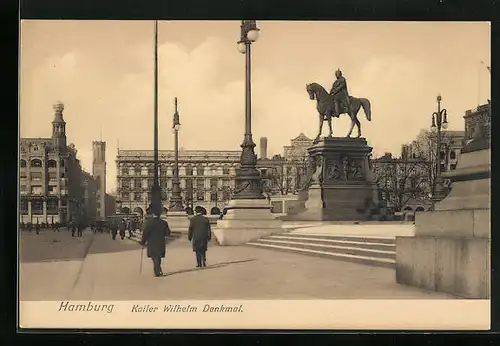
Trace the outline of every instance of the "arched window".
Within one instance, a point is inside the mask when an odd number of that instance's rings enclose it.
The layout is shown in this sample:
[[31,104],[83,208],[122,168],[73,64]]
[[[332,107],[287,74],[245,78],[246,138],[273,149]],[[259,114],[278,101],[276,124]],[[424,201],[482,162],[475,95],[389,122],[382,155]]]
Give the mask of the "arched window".
[[193,174],[193,167],[189,165],[185,167],[186,175],[188,176],[192,176]]
[[133,212],[138,214],[142,217],[144,212],[143,212],[142,208],[138,207],[137,207],[135,208],[134,208]]
[[450,154],[450,159],[454,160],[455,158],[456,160],[456,152],[455,151],[451,151]]
[[20,161],[20,166],[21,168],[25,168],[26,166],[26,161],[22,159]]
[[121,209],[121,213],[128,214],[130,214],[130,209],[128,207],[124,207],[122,208]]
[[42,167],[42,161],[38,159],[33,159],[31,162],[30,166],[33,167]]
[[48,168],[56,168],[57,166],[57,162],[54,160],[49,160],[47,164]]
[[415,211],[417,212],[421,212],[426,210],[422,207],[420,206],[418,207],[417,207]]

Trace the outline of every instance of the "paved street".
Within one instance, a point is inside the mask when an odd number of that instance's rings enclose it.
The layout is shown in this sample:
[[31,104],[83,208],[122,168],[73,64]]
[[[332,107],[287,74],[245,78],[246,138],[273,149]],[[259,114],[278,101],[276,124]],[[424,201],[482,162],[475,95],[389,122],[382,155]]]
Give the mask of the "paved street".
[[[54,236],[62,240],[57,246],[64,247],[66,252],[75,254],[72,258],[61,256],[63,261],[38,262],[26,261],[21,262],[21,300],[60,300],[65,299],[88,300],[153,300],[186,299],[445,299],[454,297],[434,292],[429,292],[396,284],[394,270],[295,254],[243,246],[237,247],[210,246],[207,257],[209,267],[202,269],[195,268],[195,259],[189,243],[186,239],[177,240],[168,245],[166,262],[163,266],[167,276],[160,278],[153,277],[152,263],[144,251],[141,271],[141,248],[134,240],[112,240],[109,234],[93,234],[86,232],[83,239],[77,240],[68,234],[46,234],[39,252],[49,250]],[[25,248],[37,248],[31,242],[38,240],[30,235],[24,237],[21,242],[26,242]],[[80,258],[85,248],[86,244],[90,244],[85,259]]]

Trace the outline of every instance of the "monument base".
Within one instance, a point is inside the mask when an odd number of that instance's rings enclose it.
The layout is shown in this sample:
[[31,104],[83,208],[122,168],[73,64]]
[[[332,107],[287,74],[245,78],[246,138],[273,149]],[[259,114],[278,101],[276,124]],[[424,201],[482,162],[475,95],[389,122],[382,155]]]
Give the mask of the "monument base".
[[396,279],[398,283],[430,290],[452,294],[466,298],[486,299],[490,298],[490,239],[480,238],[456,238],[440,236],[432,237],[418,236],[420,237],[396,237]]
[[490,149],[472,152],[462,153],[456,170],[445,173],[453,182],[451,193],[444,199],[435,205],[435,211],[417,213],[415,220],[415,237],[396,237],[396,279],[398,283],[448,293],[467,298],[484,299],[490,298],[490,271],[491,235],[489,190],[490,182],[489,174],[490,170]]
[[369,156],[372,149],[364,138],[347,138],[327,137],[321,139],[318,143],[307,149],[311,160],[314,164],[311,181],[305,206],[305,210],[299,212],[286,218],[287,220],[320,221],[364,221],[370,219],[369,206],[373,204],[374,188],[373,179],[369,165]]
[[216,238],[219,244],[224,246],[229,245],[242,245],[247,243],[272,234],[283,232],[282,221],[274,217],[271,212],[271,206],[266,199],[256,199],[246,200],[243,199],[239,200],[231,200],[226,207],[227,211],[222,220],[218,220],[217,227],[212,230],[213,234]]
[[167,222],[172,233],[173,232],[177,232],[185,234],[189,233],[188,232],[190,221],[188,217],[189,215],[184,211],[169,211],[165,219]]

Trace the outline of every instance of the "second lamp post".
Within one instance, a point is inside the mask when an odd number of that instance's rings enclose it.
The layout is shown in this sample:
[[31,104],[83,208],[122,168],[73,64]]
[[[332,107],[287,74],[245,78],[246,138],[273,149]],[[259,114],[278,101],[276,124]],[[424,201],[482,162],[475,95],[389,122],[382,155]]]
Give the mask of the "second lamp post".
[[175,110],[173,118],[173,122],[172,131],[174,133],[175,137],[174,152],[175,150],[175,162],[173,178],[172,191],[172,196],[170,202],[170,211],[183,211],[184,209],[182,203],[179,175],[179,154],[178,137],[178,133],[180,129],[180,122],[179,115],[177,107],[177,99],[176,97],[174,102],[175,106]]
[[441,161],[442,132],[442,129],[446,130],[448,126],[447,117],[447,113],[446,109],[441,109],[441,95],[438,95],[437,98],[438,107],[437,112],[432,113],[432,120],[431,131],[436,134],[436,175],[434,192],[433,197],[434,201],[439,201],[445,198],[443,188],[444,188],[444,184],[442,176]]
[[240,167],[236,170],[234,199],[264,199],[261,189],[261,178],[259,170],[256,167],[257,160],[254,149],[256,145],[253,141],[251,129],[251,44],[256,41],[259,36],[259,30],[256,25],[256,21],[252,20],[244,20],[241,24],[241,37],[238,43],[238,49],[240,53],[245,54],[245,133],[243,142],[241,145],[242,151],[240,159]]

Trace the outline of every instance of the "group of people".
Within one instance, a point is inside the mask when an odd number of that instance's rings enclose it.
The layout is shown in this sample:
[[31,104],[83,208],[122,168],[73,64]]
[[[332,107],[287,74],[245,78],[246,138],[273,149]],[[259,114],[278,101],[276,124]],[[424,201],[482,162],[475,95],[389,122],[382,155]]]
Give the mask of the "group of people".
[[20,222],[20,229],[23,231],[27,230],[29,232],[33,232],[31,231],[35,230],[36,234],[39,234],[41,230],[46,229],[50,229],[54,232],[59,232],[61,228],[68,227],[69,225],[65,223],[55,222],[47,223],[49,222],[35,223],[27,222],[29,223]]
[[119,235],[122,240],[125,238],[126,234],[127,230],[128,232],[128,238],[131,239],[134,235],[136,230],[140,228],[140,226],[139,222],[134,219],[130,219],[126,220],[122,219],[118,221],[120,222],[112,222],[110,225],[111,233],[113,241],[114,240],[116,240],[116,236]]
[[[171,233],[168,222],[160,218],[161,211],[155,211],[151,218],[147,220],[144,228],[140,244],[147,247],[147,256],[153,261],[154,276],[159,277],[164,276],[161,265],[162,260],[166,254],[166,239]],[[188,239],[192,244],[192,248],[196,258],[196,267],[207,267],[206,255],[208,243],[211,239],[211,231],[210,222],[208,218],[204,216],[203,207],[195,207],[195,214],[190,220],[188,235]]]

